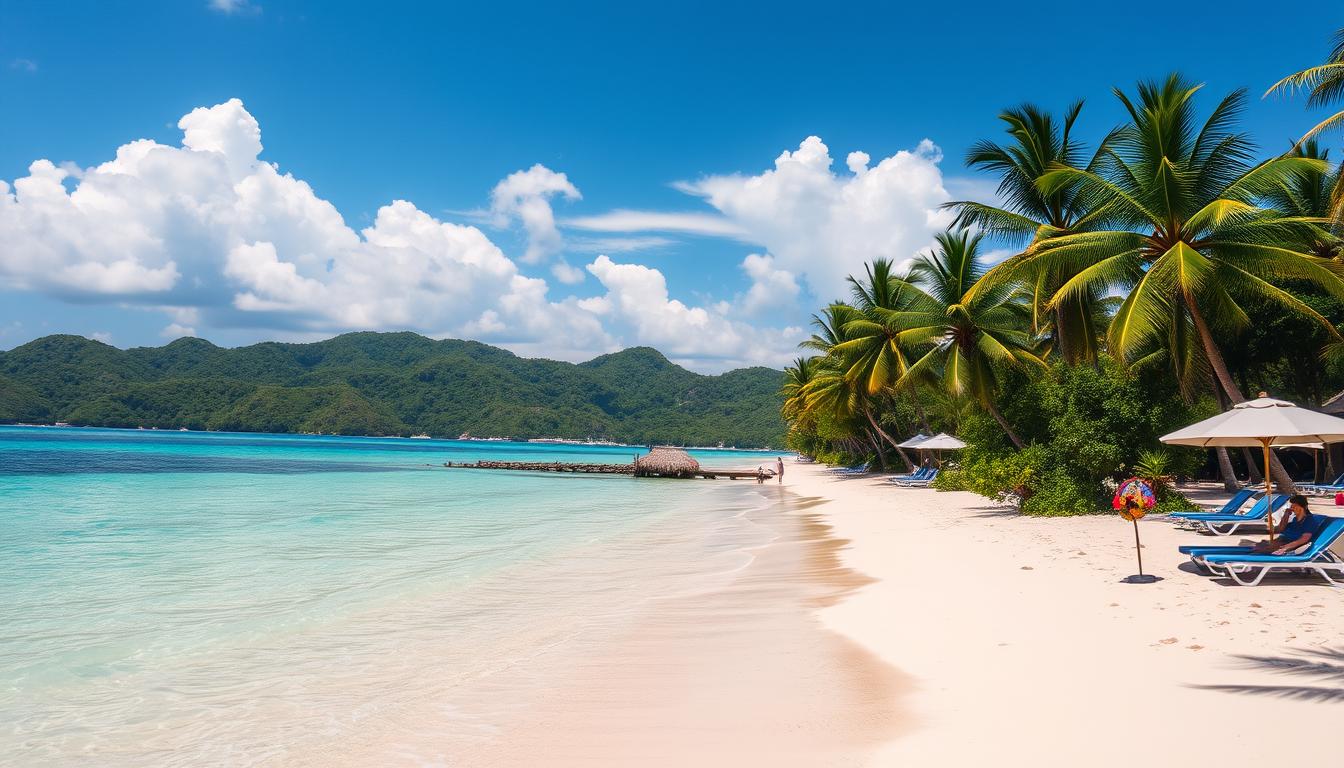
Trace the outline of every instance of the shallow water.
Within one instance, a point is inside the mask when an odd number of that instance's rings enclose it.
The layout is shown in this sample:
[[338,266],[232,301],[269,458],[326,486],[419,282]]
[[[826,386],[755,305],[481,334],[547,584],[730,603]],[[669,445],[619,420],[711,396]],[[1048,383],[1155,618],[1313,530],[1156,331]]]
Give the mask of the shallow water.
[[[633,449],[448,441],[0,427],[0,765],[244,765],[294,761],[381,733],[379,759],[426,763],[491,740],[572,660],[630,632],[651,606],[676,596],[709,593],[731,582],[753,560],[752,550],[781,535],[760,513],[768,499],[754,482],[637,480],[620,476],[549,475],[443,469],[441,463],[481,459],[629,461]],[[716,452],[699,457],[712,465],[757,466],[770,456]]]

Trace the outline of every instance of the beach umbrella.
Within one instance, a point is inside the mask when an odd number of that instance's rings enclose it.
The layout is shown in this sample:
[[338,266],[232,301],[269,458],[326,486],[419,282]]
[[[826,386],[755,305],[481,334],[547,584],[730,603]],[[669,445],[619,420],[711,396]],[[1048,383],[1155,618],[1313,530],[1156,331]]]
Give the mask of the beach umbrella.
[[[1264,474],[1267,499],[1272,495],[1272,479],[1270,473],[1270,450],[1274,446],[1298,447],[1344,441],[1344,419],[1297,406],[1290,402],[1270,398],[1262,391],[1256,399],[1234,405],[1230,410],[1161,437],[1162,443],[1209,448],[1224,447],[1262,447],[1265,466]],[[1275,536],[1273,514],[1268,516],[1269,536]]]
[[900,448],[916,448],[923,442],[930,439],[929,435],[918,434],[896,445]]
[[967,444],[957,438],[946,433],[940,433],[920,443],[918,446],[921,450],[957,450],[965,448]]

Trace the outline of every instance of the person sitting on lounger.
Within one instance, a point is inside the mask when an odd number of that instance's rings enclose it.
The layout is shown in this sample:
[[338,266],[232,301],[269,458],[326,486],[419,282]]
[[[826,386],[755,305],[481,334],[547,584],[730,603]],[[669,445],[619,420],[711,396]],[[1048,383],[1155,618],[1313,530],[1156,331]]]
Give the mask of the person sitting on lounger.
[[1266,542],[1262,542],[1254,546],[1252,552],[1259,554],[1267,554],[1282,555],[1290,553],[1311,542],[1320,527],[1321,517],[1310,512],[1307,498],[1301,494],[1290,497],[1289,501],[1291,518],[1276,538]]

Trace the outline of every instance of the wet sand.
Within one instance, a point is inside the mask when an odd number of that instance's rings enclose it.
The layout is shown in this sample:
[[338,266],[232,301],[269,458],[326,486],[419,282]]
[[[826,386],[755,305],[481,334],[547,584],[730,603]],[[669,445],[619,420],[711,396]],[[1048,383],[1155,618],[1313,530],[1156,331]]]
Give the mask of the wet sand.
[[[860,766],[902,730],[901,700],[908,683],[899,672],[854,641],[823,627],[817,614],[870,581],[839,561],[845,542],[838,539],[809,503],[783,487],[764,486],[769,503],[746,514],[774,540],[748,549],[752,559],[728,577],[678,595],[649,600],[633,614],[627,628],[614,635],[573,637],[476,683],[465,705],[460,693],[444,689],[445,696],[368,723],[367,736],[289,753],[284,765],[603,766]],[[475,726],[465,738],[459,726],[467,714]]]

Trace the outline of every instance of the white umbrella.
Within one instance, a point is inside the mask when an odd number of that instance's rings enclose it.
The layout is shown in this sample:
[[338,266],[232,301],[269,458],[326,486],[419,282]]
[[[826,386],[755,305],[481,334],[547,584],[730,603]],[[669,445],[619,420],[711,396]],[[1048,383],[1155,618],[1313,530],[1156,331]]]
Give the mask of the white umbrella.
[[918,434],[896,445],[899,448],[915,448],[925,441],[931,439],[928,435]]
[[[1257,399],[1237,404],[1228,411],[1161,437],[1163,443],[1201,447],[1262,447],[1265,465],[1266,498],[1271,497],[1270,450],[1273,446],[1303,446],[1344,441],[1344,419],[1299,407],[1290,402],[1269,398],[1262,392]],[[1270,536],[1274,535],[1273,514],[1267,516]]]
[[918,446],[920,450],[957,450],[965,448],[967,444],[957,438],[946,433],[941,433],[921,442]]

